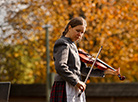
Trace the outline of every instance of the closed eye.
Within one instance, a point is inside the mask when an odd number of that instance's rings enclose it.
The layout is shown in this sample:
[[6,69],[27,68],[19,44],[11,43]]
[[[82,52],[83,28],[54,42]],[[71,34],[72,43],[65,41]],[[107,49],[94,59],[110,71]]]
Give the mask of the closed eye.
[[78,29],[75,30],[79,33],[81,32],[82,33],[84,33],[84,32]]

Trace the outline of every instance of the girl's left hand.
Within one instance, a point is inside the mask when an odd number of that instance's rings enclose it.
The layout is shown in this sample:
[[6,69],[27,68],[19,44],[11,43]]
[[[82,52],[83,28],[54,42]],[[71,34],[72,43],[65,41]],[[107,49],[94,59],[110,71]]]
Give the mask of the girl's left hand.
[[116,75],[120,74],[120,68],[116,69],[116,71],[109,69],[105,70],[104,74],[107,74]]

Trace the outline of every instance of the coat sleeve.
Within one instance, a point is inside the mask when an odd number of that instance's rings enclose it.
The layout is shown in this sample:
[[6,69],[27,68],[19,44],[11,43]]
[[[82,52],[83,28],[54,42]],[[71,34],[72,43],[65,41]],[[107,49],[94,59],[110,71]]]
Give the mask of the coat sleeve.
[[67,63],[68,63],[69,51],[69,47],[68,43],[67,43],[63,41],[60,40],[56,42],[54,48],[54,52],[53,56],[54,54],[55,67],[56,71],[64,80],[68,82],[72,85],[74,86],[78,83],[79,79],[77,75],[76,77],[75,73],[74,75],[73,72],[69,70],[69,67]]
[[[104,77],[105,76],[104,71],[97,68],[93,69],[95,68],[93,68],[90,75],[92,77]],[[81,62],[81,72],[83,76],[86,76],[88,73],[90,69],[90,68],[89,66],[88,68],[84,62]]]

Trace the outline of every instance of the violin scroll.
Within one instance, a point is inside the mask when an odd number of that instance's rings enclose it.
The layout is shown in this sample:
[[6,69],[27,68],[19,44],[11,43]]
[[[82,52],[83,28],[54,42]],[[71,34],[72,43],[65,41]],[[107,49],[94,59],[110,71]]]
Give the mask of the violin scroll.
[[122,81],[126,79],[126,77],[124,76],[120,76],[122,75],[118,74],[119,79]]

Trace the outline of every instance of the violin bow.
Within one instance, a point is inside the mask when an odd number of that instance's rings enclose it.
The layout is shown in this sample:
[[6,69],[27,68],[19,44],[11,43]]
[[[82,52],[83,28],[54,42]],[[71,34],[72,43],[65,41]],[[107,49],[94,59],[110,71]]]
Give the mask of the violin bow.
[[[94,61],[88,73],[84,82],[85,83],[86,83],[90,75],[93,68],[98,57],[103,47],[104,46],[101,46]],[[79,98],[81,94],[82,94],[83,90],[81,90],[81,91],[78,95]]]

